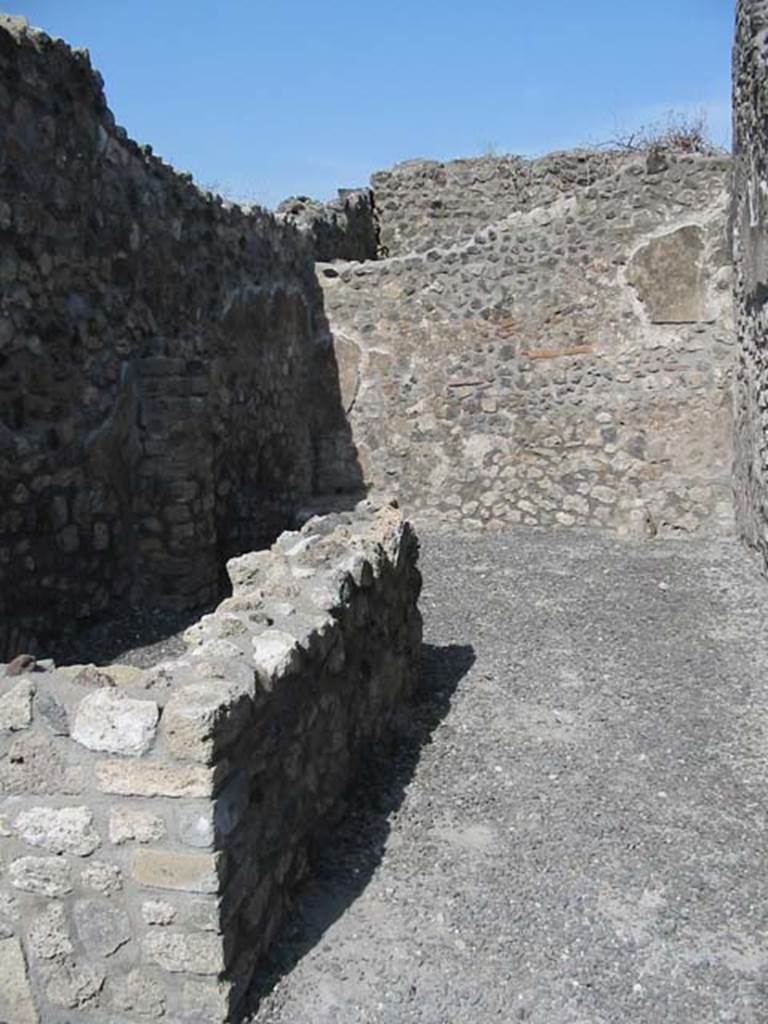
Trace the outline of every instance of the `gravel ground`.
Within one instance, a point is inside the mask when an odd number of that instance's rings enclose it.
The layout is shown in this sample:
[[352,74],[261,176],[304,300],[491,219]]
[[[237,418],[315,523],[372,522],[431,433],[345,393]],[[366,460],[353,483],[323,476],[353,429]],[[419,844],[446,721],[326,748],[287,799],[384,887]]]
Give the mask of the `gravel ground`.
[[425,683],[391,750],[380,751],[361,776],[344,823],[314,855],[315,872],[258,982],[260,1000],[253,1024],[445,1024],[528,1021],[537,1024],[765,1024],[768,1019],[768,848],[766,844],[766,796],[768,786],[768,587],[736,544],[725,542],[625,542],[600,534],[527,530],[468,534],[423,529]]

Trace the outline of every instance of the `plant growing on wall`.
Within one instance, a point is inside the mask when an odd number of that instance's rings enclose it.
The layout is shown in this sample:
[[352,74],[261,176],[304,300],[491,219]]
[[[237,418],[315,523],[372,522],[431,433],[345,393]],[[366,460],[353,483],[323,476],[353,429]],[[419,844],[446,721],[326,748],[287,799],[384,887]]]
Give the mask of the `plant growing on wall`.
[[706,115],[703,111],[693,112],[670,110],[661,118],[632,130],[617,128],[609,139],[602,143],[598,143],[596,148],[603,148],[625,150],[631,152],[660,152],[695,153],[711,155],[722,151],[722,147],[716,144],[711,138]]

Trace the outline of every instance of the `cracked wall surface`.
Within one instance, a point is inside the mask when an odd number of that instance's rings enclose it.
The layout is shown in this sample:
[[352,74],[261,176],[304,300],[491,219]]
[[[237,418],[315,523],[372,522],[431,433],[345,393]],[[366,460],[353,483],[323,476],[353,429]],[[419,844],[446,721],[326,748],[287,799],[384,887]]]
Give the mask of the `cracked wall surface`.
[[651,534],[731,529],[731,382],[735,355],[727,226],[729,157],[670,154],[653,162],[640,155],[575,152],[530,161],[487,158],[450,163],[410,162],[373,178],[374,204],[391,256],[375,262],[319,265],[354,442],[366,482],[375,489],[397,487],[406,508],[470,524],[598,525]]

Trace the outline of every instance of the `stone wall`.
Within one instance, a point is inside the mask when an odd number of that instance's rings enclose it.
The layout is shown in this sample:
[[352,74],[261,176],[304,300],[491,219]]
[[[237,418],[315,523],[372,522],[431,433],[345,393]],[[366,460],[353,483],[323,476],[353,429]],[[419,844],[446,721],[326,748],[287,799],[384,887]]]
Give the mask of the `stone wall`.
[[340,189],[337,199],[324,204],[305,196],[293,197],[285,200],[275,210],[276,217],[294,226],[307,237],[315,259],[319,261],[332,261],[338,259],[361,261],[377,258],[379,250],[379,235],[378,222],[373,202],[373,194],[370,189]]
[[[197,606],[218,596],[224,558],[273,539],[316,486],[318,450],[329,433],[337,448],[344,430],[337,378],[309,248],[297,232],[261,210],[246,212],[206,192],[127,138],[106,107],[100,76],[91,69],[87,55],[3,15],[0,34],[0,655],[49,649],[91,616],[144,600],[176,607]],[[348,456],[346,479],[354,475],[354,458]]]
[[[373,177],[373,190],[345,191],[330,205],[291,200],[277,217],[227,205],[126,138],[106,107],[102,85],[84,53],[4,15],[0,20],[0,288],[0,653],[54,651],[91,618],[144,602],[185,609],[216,600],[226,557],[271,541],[313,493],[398,489],[410,508],[469,523],[637,524],[651,532],[720,528],[728,521],[731,340],[724,216],[728,163],[725,157],[644,157],[612,152],[560,153],[533,162],[513,157],[405,164]],[[320,267],[318,287],[312,257],[335,260]]]
[[738,7],[737,37],[734,52],[734,166],[733,235],[736,274],[735,285],[739,355],[736,379],[735,451],[734,484],[738,526],[745,540],[759,552],[768,565],[768,365],[765,340],[768,329],[768,143],[765,128],[768,111],[768,63],[766,52],[768,37],[768,3],[751,0],[741,0]]
[[374,201],[389,250],[413,252],[363,264],[326,264],[318,267],[342,381],[342,396],[365,480],[375,490],[396,487],[407,509],[469,524],[599,525],[654,534],[730,529],[731,387],[734,352],[730,258],[726,230],[730,160],[725,156],[577,153],[528,163],[511,158],[406,165],[374,178]]
[[383,736],[398,705],[413,689],[421,639],[416,539],[396,508],[362,505],[353,513],[310,520],[299,532],[283,533],[271,550],[246,555],[229,562],[234,594],[187,633],[188,655],[144,670],[118,664],[23,671],[8,678],[0,666],[0,1021],[18,1024],[167,1020],[212,1024],[235,1018],[251,974],[282,921],[294,887],[307,868],[307,844],[332,822],[362,750]]
[[607,150],[574,150],[554,153],[532,160],[513,155],[466,158],[443,163],[430,160],[409,160],[372,176],[372,185],[380,228],[380,244],[385,255],[395,256],[470,239],[475,232],[516,212],[525,211],[569,197],[613,174],[631,159],[625,152]]

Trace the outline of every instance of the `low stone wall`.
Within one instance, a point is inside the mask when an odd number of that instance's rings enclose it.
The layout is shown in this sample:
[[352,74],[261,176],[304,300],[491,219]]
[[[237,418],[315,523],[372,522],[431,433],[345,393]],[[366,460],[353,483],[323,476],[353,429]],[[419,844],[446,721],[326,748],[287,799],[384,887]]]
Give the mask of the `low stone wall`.
[[[642,156],[573,155],[540,162],[542,186],[526,195],[532,209],[517,209],[515,195],[496,194],[486,205],[470,189],[464,200],[472,209],[471,225],[482,214],[503,214],[467,239],[451,243],[451,229],[466,222],[448,215],[432,226],[448,236],[430,249],[368,263],[318,267],[342,381],[342,399],[365,481],[372,489],[397,490],[406,509],[472,525],[594,525],[641,532],[671,534],[731,530],[731,390],[736,347],[732,320],[730,256],[727,235],[730,171],[729,156],[674,155],[652,162]],[[385,228],[388,204],[375,175],[375,203]],[[414,209],[413,226],[418,229],[429,180],[422,180],[425,197]],[[457,194],[456,188],[432,183],[430,195]]]
[[0,1021],[12,1024],[169,1020],[211,1024],[235,1018],[253,970],[281,923],[294,886],[307,869],[307,842],[331,822],[362,750],[380,737],[416,681],[422,625],[416,604],[420,586],[415,536],[396,508],[364,505],[352,513],[312,519],[298,532],[282,534],[273,548],[230,561],[233,595],[187,632],[188,655],[144,671],[123,665],[50,668],[16,665],[0,681]]
[[766,339],[768,335],[768,143],[765,128],[768,111],[766,43],[768,39],[768,3],[758,0],[741,0],[738,6],[737,36],[734,52],[734,179],[732,224],[736,273],[735,290],[739,350],[735,394],[735,442],[734,485],[737,519],[740,532],[748,544],[757,550],[768,566],[768,373]]

